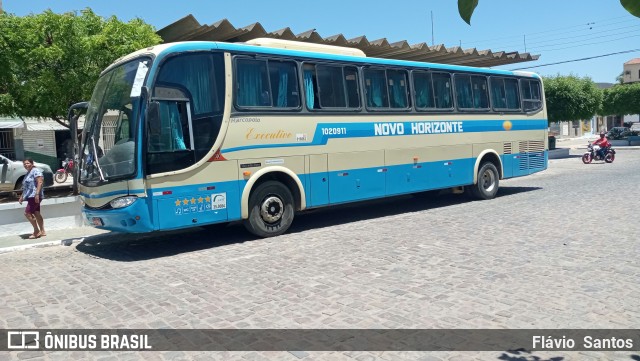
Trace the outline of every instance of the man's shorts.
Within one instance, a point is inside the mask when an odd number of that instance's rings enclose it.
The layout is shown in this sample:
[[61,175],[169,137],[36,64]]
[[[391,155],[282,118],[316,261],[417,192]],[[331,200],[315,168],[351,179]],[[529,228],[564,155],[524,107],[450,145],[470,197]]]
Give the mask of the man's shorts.
[[36,212],[40,212],[40,203],[36,203],[35,201],[35,197],[33,198],[28,198],[27,201],[27,205],[25,211],[25,213],[29,214],[33,214]]

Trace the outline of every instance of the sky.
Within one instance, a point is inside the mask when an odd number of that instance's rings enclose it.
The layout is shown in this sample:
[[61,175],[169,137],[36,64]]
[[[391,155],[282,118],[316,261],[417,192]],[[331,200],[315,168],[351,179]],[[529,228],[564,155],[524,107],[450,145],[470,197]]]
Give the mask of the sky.
[[[226,18],[237,28],[260,22],[267,32],[289,27],[295,35],[315,28],[322,38],[342,33],[348,39],[364,35],[370,41],[386,37],[390,43],[406,40],[411,45],[424,42],[430,45],[443,44],[447,47],[459,46],[481,50],[530,52],[541,57],[537,61],[499,66],[508,70],[525,67],[544,76],[565,75],[587,76],[596,82],[614,83],[623,70],[623,63],[634,58],[640,58],[640,19],[628,14],[617,0],[480,0],[469,25],[459,17],[456,0],[321,0],[313,2],[300,0],[208,0],[204,1],[182,0],[127,1],[13,0],[1,0],[4,11],[20,16],[40,13],[48,9],[58,13],[81,10],[88,7],[100,16],[107,17],[114,15],[124,22],[137,17],[152,25],[158,30],[190,14],[201,24],[210,24]],[[588,60],[574,61],[582,58],[593,58]],[[547,64],[566,62],[555,66]]]

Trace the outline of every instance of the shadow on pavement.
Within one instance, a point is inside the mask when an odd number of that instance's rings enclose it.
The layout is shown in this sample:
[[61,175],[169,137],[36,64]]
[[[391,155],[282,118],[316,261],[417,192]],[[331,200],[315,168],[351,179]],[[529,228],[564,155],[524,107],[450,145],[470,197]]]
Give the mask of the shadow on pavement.
[[[255,240],[255,236],[249,234],[239,222],[227,224],[214,225],[184,230],[138,234],[106,233],[86,238],[75,247],[79,251],[96,257],[124,262],[132,262],[170,256]],[[335,206],[306,211],[298,214],[287,234],[299,233],[312,229],[335,226],[359,221],[435,209],[473,201],[463,195],[443,194],[436,192],[424,192],[411,195],[407,195]],[[542,189],[538,187],[501,187],[496,198],[499,198]]]

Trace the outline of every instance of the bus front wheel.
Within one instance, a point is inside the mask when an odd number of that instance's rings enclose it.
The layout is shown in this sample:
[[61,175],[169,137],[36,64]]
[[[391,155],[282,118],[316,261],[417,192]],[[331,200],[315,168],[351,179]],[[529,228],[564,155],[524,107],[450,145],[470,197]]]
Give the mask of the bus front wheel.
[[293,197],[289,189],[281,183],[276,181],[268,181],[259,184],[249,197],[249,213],[248,218],[244,222],[245,228],[254,235],[261,237],[270,237],[280,235],[286,232],[293,222],[294,214],[294,202]]
[[484,162],[481,166],[478,172],[477,183],[466,187],[467,194],[477,199],[483,199],[485,200],[494,198],[496,196],[499,186],[499,174],[494,164],[489,162]]

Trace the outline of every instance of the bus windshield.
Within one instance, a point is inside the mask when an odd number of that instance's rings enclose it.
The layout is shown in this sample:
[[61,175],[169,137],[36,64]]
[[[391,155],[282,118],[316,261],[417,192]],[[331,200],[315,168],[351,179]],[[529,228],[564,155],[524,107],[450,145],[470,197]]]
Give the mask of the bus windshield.
[[80,183],[108,182],[133,175],[136,169],[135,157],[136,141],[135,132],[137,115],[140,104],[139,100],[141,92],[141,88],[150,64],[150,58],[139,58],[117,66],[100,77],[95,88],[87,111],[81,150],[81,162]]

